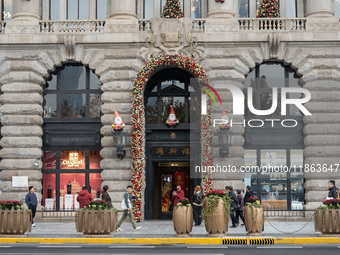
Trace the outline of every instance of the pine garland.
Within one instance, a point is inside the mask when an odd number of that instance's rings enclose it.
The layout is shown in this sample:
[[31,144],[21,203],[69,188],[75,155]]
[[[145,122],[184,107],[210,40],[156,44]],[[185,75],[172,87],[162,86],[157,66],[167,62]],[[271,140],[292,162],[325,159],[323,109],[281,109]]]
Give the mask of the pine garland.
[[180,4],[179,0],[167,0],[163,9],[163,11],[161,17],[167,19],[178,19],[183,17],[184,16],[182,11],[181,10]]
[[263,0],[257,11],[257,18],[279,18],[280,16],[280,12],[279,1],[277,0]]

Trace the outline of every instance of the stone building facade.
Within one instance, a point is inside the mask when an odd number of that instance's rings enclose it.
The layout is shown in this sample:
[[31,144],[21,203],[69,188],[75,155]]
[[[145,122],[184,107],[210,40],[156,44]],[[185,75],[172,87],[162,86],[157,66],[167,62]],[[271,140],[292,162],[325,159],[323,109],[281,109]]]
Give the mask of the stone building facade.
[[[226,0],[223,4],[211,0],[202,2],[202,19],[189,18],[190,1],[184,0],[184,18],[172,20],[162,19],[155,13],[154,18],[147,20],[143,19],[143,1],[127,0],[122,4],[115,0],[107,1],[108,18],[104,20],[95,20],[94,1],[90,1],[90,20],[66,20],[66,14],[60,15],[60,20],[49,20],[47,0],[13,1],[12,19],[0,22],[0,41],[1,125],[1,163],[0,182],[1,199],[23,199],[28,187],[13,187],[12,176],[28,176],[28,184],[34,186],[40,201],[45,199],[48,186],[43,181],[43,175],[50,173],[44,168],[45,151],[86,151],[87,157],[91,160],[92,151],[100,151],[100,166],[96,171],[84,170],[79,186],[91,183],[91,174],[101,173],[102,185],[108,185],[115,206],[119,208],[123,192],[131,182],[132,154],[132,92],[137,74],[149,60],[167,54],[178,54],[191,58],[204,69],[212,85],[221,97],[222,105],[213,106],[213,118],[219,118],[224,110],[233,108],[232,95],[225,85],[233,85],[244,90],[250,72],[263,64],[271,63],[290,68],[301,85],[311,93],[311,99],[304,105],[312,115],[301,117],[300,135],[296,139],[301,142],[301,146],[293,147],[308,166],[319,164],[334,168],[323,173],[301,169],[300,182],[292,184],[290,176],[272,178],[275,189],[268,189],[268,195],[279,201],[278,191],[285,191],[287,201],[295,200],[292,190],[299,190],[296,186],[302,184],[305,195],[301,204],[305,212],[302,216],[309,217],[327,194],[327,185],[329,178],[340,182],[336,164],[340,164],[340,105],[339,101],[340,75],[340,21],[334,14],[334,0],[297,1],[297,18],[271,19],[239,18],[237,1]],[[46,117],[48,101],[46,84],[66,66],[74,64],[83,65],[98,76],[101,84],[101,116],[94,122],[89,121],[49,122]],[[155,194],[163,191],[164,186],[156,188],[154,176],[158,170],[162,173],[157,178],[174,178],[173,172],[162,172],[172,164],[189,162],[179,158],[168,158],[148,163],[153,152],[144,147],[144,154],[151,153],[145,160],[143,175],[145,180],[141,191],[143,216],[150,219],[161,217],[154,207],[161,207]],[[249,154],[255,153],[259,159],[269,154],[257,150],[256,145],[247,148],[246,126],[235,125],[232,130],[232,139],[227,157],[221,156],[217,129],[213,129],[213,159],[215,165],[231,165],[239,168],[246,164],[247,150]],[[114,111],[118,111],[126,125],[127,139],[125,159],[118,159],[113,141],[111,126],[115,116]],[[228,184],[243,190],[247,182],[245,173],[238,172],[213,173],[213,188],[222,189]],[[158,132],[146,132],[144,146],[157,146],[157,139],[152,135]],[[96,139],[80,141],[68,139],[70,134],[80,139],[87,135]],[[275,156],[279,162],[280,140],[274,143]],[[160,134],[159,146],[165,148],[168,141]],[[57,132],[66,126],[71,131],[64,136]],[[261,182],[256,187],[259,194],[267,182]],[[178,149],[184,150],[188,143],[178,142]],[[260,142],[259,149],[268,150],[270,146]],[[185,133],[179,126],[177,137],[181,142],[180,135]],[[154,1],[154,11],[161,5],[160,1]],[[186,184],[188,195],[194,184]],[[53,179],[56,185],[63,188],[60,180]],[[286,184],[280,187],[277,180],[281,178]],[[290,144],[283,142],[286,152]],[[283,209],[294,210],[292,204]],[[57,153],[54,160],[60,160],[61,156]],[[52,173],[62,175],[62,169]],[[288,158],[291,152],[285,153],[283,158]],[[168,129],[168,133],[173,133],[175,129]],[[63,209],[60,200],[58,209]],[[79,133],[86,134],[78,137]]]

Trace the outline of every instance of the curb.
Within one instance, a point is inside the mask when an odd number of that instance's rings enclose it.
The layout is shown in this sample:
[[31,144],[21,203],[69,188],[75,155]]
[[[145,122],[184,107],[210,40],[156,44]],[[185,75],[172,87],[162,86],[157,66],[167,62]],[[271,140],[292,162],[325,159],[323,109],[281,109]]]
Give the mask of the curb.
[[121,244],[144,245],[264,245],[287,244],[297,244],[301,245],[316,244],[340,244],[340,237],[319,237],[285,238],[209,238],[14,238],[10,238],[0,238],[0,244],[38,243],[39,244]]

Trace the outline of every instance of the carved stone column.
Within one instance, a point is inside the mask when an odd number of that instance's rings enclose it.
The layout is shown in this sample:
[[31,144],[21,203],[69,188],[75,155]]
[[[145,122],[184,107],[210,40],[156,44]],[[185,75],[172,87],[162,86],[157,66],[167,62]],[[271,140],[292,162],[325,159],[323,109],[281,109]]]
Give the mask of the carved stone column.
[[222,3],[223,2],[217,2],[214,0],[209,0],[208,3],[208,10],[209,10],[208,14],[208,18],[228,18],[235,17],[235,5],[238,5],[238,1],[230,0],[226,0]]
[[305,17],[316,17],[321,18],[334,17],[334,2],[331,0],[321,0],[323,1],[317,0],[304,0],[305,10]]
[[121,19],[137,19],[136,10],[136,0],[125,0],[123,5],[120,1],[115,0],[111,0],[111,11],[110,18]]

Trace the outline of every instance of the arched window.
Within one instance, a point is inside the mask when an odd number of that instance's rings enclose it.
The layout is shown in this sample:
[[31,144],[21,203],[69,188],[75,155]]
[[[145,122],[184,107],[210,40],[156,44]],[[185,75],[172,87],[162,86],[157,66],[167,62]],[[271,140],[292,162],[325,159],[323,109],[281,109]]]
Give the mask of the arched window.
[[43,205],[46,210],[77,210],[79,205],[76,201],[77,195],[84,185],[95,199],[100,193],[102,180],[101,175],[102,170],[100,165],[101,159],[100,153],[101,145],[101,135],[100,130],[102,126],[100,122],[101,98],[100,81],[96,74],[87,67],[77,64],[68,64],[58,69],[51,76],[45,85],[44,94],[43,152]]
[[50,80],[45,84],[44,99],[44,119],[76,119],[79,121],[89,119],[99,119],[101,114],[100,115],[101,99],[100,101],[101,93],[100,87],[101,85],[99,78],[88,68],[80,65],[66,65],[62,68],[58,69],[55,74],[51,75]]
[[[260,198],[269,216],[272,212],[274,216],[277,210],[286,211],[286,216],[292,215],[299,216],[304,216],[296,212],[290,213],[291,210],[298,211],[302,211],[304,202],[303,164],[304,160],[303,156],[304,142],[302,114],[298,108],[294,105],[287,106],[287,116],[281,116],[281,88],[292,88],[301,87],[300,78],[291,68],[280,63],[273,63],[269,62],[257,66],[247,75],[244,86],[246,94],[250,86],[253,90],[252,95],[248,94],[246,100],[250,96],[253,98],[253,105],[256,110],[269,110],[272,106],[273,93],[272,88],[278,88],[278,103],[275,112],[269,116],[257,116],[250,112],[246,103],[245,126],[245,142],[244,144],[245,154],[244,158],[245,166],[254,169],[258,169],[258,172],[249,172],[245,174],[245,184],[251,186],[256,196]],[[297,93],[289,93],[287,98],[301,98],[303,94]],[[282,120],[286,124],[293,127],[286,127],[282,124]],[[292,171],[287,171],[288,167]]]
[[[199,92],[195,92],[194,88],[190,82],[195,82],[195,79],[191,79],[187,72],[177,68],[168,68],[168,69],[161,71],[153,76],[148,83],[148,86],[145,92],[145,100],[146,124],[160,124],[165,122],[169,115],[171,106],[173,106],[177,118],[180,123],[190,123],[190,112],[197,111],[199,112]],[[176,76],[176,79],[172,78]]]

